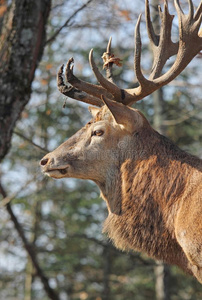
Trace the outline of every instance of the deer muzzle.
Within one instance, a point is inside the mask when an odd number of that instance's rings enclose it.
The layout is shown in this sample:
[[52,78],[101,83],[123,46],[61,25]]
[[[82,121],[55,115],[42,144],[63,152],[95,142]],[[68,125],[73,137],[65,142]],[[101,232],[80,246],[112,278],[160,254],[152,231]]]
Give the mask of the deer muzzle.
[[56,163],[55,164],[55,159],[47,156],[45,156],[40,162],[40,164],[42,172],[46,174],[51,177],[58,178],[60,178],[62,174],[63,175],[67,174],[69,166],[70,166],[69,163],[62,164]]

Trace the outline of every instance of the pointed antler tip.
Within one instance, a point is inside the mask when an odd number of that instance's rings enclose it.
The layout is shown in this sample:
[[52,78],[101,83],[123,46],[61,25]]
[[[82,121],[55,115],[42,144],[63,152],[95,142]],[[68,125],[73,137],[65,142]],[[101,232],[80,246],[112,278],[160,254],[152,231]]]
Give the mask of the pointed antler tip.
[[61,78],[62,78],[64,68],[64,64],[62,64],[59,69],[57,75],[58,79]]
[[93,47],[89,52],[89,57],[90,59],[93,55]]
[[92,62],[93,58],[93,48],[92,48],[89,53],[89,58],[90,64]]
[[139,32],[140,25],[142,14],[140,14],[137,21],[135,28],[135,32],[137,35],[137,32]]
[[61,89],[65,86],[63,78],[63,74],[64,64],[62,64],[58,71],[57,76],[57,85],[59,90],[61,91]]
[[64,66],[64,65],[63,63],[60,67],[59,71],[63,72]]
[[168,6],[168,1],[166,0],[164,0],[164,6]]
[[71,64],[74,63],[74,60],[72,56],[68,61],[66,65],[66,70],[69,70],[71,68]]
[[112,40],[112,36],[110,36],[108,43],[108,47],[111,47]]
[[110,36],[107,47],[106,51],[108,52],[106,53],[110,53],[111,51],[111,49],[112,37]]
[[177,12],[179,15],[184,15],[182,8],[181,8],[179,0],[174,0],[174,4]]
[[[162,13],[162,10],[160,5],[158,5],[158,9],[159,13]],[[164,7],[165,7],[165,6],[164,5]]]

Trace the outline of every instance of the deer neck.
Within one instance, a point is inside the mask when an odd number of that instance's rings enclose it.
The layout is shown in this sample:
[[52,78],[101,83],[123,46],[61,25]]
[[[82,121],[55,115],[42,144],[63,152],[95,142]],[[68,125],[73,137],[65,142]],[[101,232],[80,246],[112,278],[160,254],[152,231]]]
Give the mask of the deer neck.
[[[134,143],[127,148],[126,157],[122,156],[119,163],[115,166],[113,165],[109,166],[104,182],[96,182],[100,189],[102,198],[106,201],[109,212],[119,215],[125,211],[132,201],[133,202],[147,201],[152,198],[158,205],[163,207],[171,205],[177,201],[185,193],[187,185],[190,185],[193,176],[200,176],[197,174],[201,173],[201,160],[186,153],[173,144],[171,141],[155,132],[150,131],[149,137],[141,133],[141,135],[136,134],[134,137]],[[196,165],[200,166],[200,170],[195,168]]]
[[121,212],[122,193],[121,186],[121,180],[120,167],[115,166],[111,166],[106,174],[106,177],[104,182],[96,182],[101,192],[101,196],[106,202],[109,213],[112,213],[120,216]]

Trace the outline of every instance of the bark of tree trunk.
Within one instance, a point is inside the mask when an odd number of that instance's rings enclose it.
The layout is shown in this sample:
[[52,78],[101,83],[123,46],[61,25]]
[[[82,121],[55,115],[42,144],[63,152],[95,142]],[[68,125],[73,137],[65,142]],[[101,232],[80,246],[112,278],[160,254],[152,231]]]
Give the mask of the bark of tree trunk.
[[[9,151],[12,134],[15,124],[19,117],[24,107],[30,99],[31,90],[31,86],[36,68],[41,58],[45,43],[46,33],[45,29],[47,22],[51,6],[51,0],[13,0],[11,4],[0,23],[0,106],[0,162]],[[58,295],[50,286],[47,278],[44,274],[39,265],[32,247],[28,242],[20,225],[12,210],[10,204],[7,204],[7,210],[24,244],[25,248],[29,254],[36,271],[42,282],[45,290],[49,298],[55,300],[59,299]]]
[[25,280],[25,284],[24,291],[25,289],[24,296],[24,300],[31,300],[32,296],[31,297],[32,292],[32,288],[33,274],[33,267],[32,262],[29,256],[27,262],[26,267]]
[[111,246],[109,245],[110,246],[106,246],[103,251],[104,266],[103,273],[103,286],[102,299],[105,300],[109,300],[110,298],[110,282],[111,264],[111,259],[112,261],[111,253],[111,249],[110,251]]
[[10,146],[12,134],[15,124],[19,117],[24,107],[29,100],[31,92],[31,86],[34,76],[35,70],[42,55],[45,41],[45,29],[51,5],[51,0],[13,0],[2,21],[0,31],[0,104],[0,162],[8,151]]
[[169,266],[166,265],[161,262],[158,262],[157,266],[155,268],[156,284],[155,282],[156,298],[158,300],[170,300],[170,273]]

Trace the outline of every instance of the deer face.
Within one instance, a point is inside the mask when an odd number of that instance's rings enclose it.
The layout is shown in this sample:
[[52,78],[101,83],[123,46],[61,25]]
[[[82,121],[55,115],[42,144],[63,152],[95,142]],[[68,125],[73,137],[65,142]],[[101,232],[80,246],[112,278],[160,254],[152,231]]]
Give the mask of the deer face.
[[148,124],[145,118],[136,110],[127,107],[121,104],[110,101],[107,106],[100,108],[102,109],[91,107],[90,110],[94,118],[69,139],[52,152],[48,153],[41,161],[41,167],[43,172],[49,176],[57,179],[67,177],[71,177],[85,179],[89,179],[98,182],[104,182],[107,173],[112,171],[113,168],[117,168],[123,160],[129,149],[133,139],[133,133],[141,129],[143,125]]

